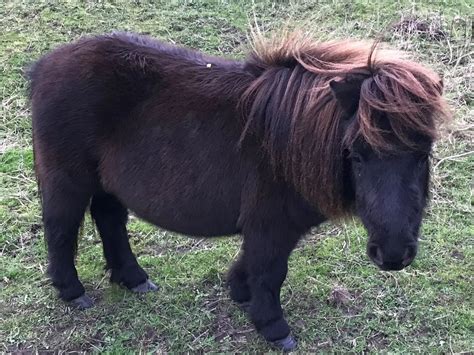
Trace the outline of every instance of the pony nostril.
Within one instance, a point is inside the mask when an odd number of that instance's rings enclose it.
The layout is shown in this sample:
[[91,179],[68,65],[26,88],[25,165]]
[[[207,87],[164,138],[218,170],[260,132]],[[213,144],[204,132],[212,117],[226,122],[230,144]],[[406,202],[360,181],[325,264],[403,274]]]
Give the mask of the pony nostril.
[[375,264],[379,265],[379,266],[383,264],[383,260],[381,248],[374,244],[371,244],[368,248],[368,253],[369,257],[373,260]]
[[403,257],[403,261],[402,262],[403,266],[407,266],[412,262],[416,255],[417,249],[415,246],[408,246]]

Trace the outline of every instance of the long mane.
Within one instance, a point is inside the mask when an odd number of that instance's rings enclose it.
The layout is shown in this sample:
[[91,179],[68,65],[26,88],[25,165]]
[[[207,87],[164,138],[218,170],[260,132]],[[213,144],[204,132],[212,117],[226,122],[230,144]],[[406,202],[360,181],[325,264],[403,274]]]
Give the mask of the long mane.
[[[428,137],[433,140],[437,138],[439,125],[450,117],[449,111],[442,95],[442,82],[438,75],[431,70],[406,58],[405,53],[381,48],[374,43],[358,41],[336,41],[317,43],[307,36],[292,33],[279,38],[275,36],[268,40],[259,35],[255,36],[252,53],[247,62],[248,67],[257,72],[258,76],[241,98],[240,105],[245,122],[242,140],[251,133],[260,137],[264,148],[268,153],[275,172],[291,183],[307,200],[315,205],[327,216],[333,218],[341,217],[351,212],[350,202],[344,200],[343,150],[360,136],[378,153],[395,149],[394,141],[410,148],[416,147],[412,132]],[[332,80],[342,79],[351,74],[362,75],[366,78],[362,83],[355,124],[343,134],[339,126],[344,112],[334,97],[329,84]],[[390,138],[374,119],[377,113],[385,113],[389,119]]]

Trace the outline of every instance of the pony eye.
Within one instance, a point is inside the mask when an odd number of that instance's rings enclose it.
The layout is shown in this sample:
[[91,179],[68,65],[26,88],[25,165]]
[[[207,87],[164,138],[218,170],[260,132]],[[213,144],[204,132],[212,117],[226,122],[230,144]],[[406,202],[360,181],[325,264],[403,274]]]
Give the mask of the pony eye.
[[363,160],[360,154],[354,153],[353,154],[352,152],[351,157],[352,162],[359,164],[363,162]]

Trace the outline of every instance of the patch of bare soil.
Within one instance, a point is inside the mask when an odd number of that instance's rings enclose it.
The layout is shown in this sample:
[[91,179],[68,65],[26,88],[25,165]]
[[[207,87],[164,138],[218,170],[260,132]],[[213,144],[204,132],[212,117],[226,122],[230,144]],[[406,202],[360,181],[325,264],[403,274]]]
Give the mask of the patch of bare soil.
[[343,311],[346,315],[350,316],[354,316],[360,313],[364,309],[364,305],[363,300],[360,293],[350,290],[343,286],[335,285],[330,291],[327,299],[327,303],[332,307],[337,308]]
[[339,286],[335,286],[331,291],[329,296],[328,299],[328,303],[331,305],[338,307],[346,307],[350,305],[354,299],[347,288]]
[[[245,344],[247,344],[247,335],[255,330],[250,325],[242,327],[237,326],[231,312],[234,307],[227,295],[225,290],[221,290],[219,289],[212,292],[204,302],[204,307],[214,315],[214,319],[212,325],[208,330],[210,335],[211,333],[217,343],[230,342],[232,349],[245,348]],[[197,336],[202,338],[202,335]]]
[[442,29],[442,25],[441,21],[434,19],[424,19],[414,16],[410,16],[412,17],[403,18],[392,26],[391,30],[400,34],[411,35],[417,35],[422,38],[429,40],[433,40],[437,41],[445,39],[449,36],[446,31]]

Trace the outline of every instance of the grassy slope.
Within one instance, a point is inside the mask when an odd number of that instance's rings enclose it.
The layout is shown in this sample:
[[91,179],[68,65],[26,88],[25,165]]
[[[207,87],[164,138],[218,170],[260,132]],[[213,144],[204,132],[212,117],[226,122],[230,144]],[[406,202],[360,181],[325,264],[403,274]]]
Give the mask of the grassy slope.
[[[115,29],[150,33],[155,36],[216,54],[242,56],[245,50],[248,15],[252,16],[252,5],[225,5],[209,2],[169,5],[120,4],[37,5],[11,2],[0,4],[0,86],[2,103],[0,109],[0,350],[29,349],[98,350],[116,351],[134,349],[181,351],[192,350],[236,351],[269,350],[252,329],[244,314],[229,301],[224,285],[225,270],[238,251],[239,239],[200,241],[170,234],[133,218],[129,224],[131,242],[141,264],[161,287],[160,292],[139,297],[109,284],[104,273],[98,237],[87,216],[79,247],[78,270],[87,290],[97,301],[96,307],[85,312],[72,311],[57,299],[45,276],[46,256],[40,225],[40,213],[33,172],[29,113],[22,70],[33,60],[51,48],[85,34],[105,32]],[[413,51],[415,55],[444,73],[447,95],[456,112],[456,123],[436,148],[434,163],[438,163],[433,182],[433,200],[424,225],[420,254],[411,268],[397,273],[382,273],[370,264],[365,254],[366,234],[359,224],[327,225],[313,231],[292,256],[289,275],[283,291],[283,300],[289,321],[300,340],[300,349],[310,351],[384,350],[397,352],[416,351],[456,352],[474,350],[473,321],[473,261],[472,182],[474,159],[472,155],[452,157],[473,150],[473,97],[469,90],[469,78],[473,74],[467,46],[472,33],[468,15],[474,12],[468,1],[360,1],[325,1],[305,1],[273,5],[269,2],[255,6],[256,17],[266,30],[277,27],[287,20],[300,23],[325,37],[329,31],[332,37],[373,37],[390,23],[415,16],[420,21],[427,20],[433,28],[419,33],[408,25],[386,33],[386,39],[395,46]],[[346,305],[338,305],[328,301],[338,287],[348,291],[351,299]],[[441,26],[446,31],[447,39],[429,35]]]

